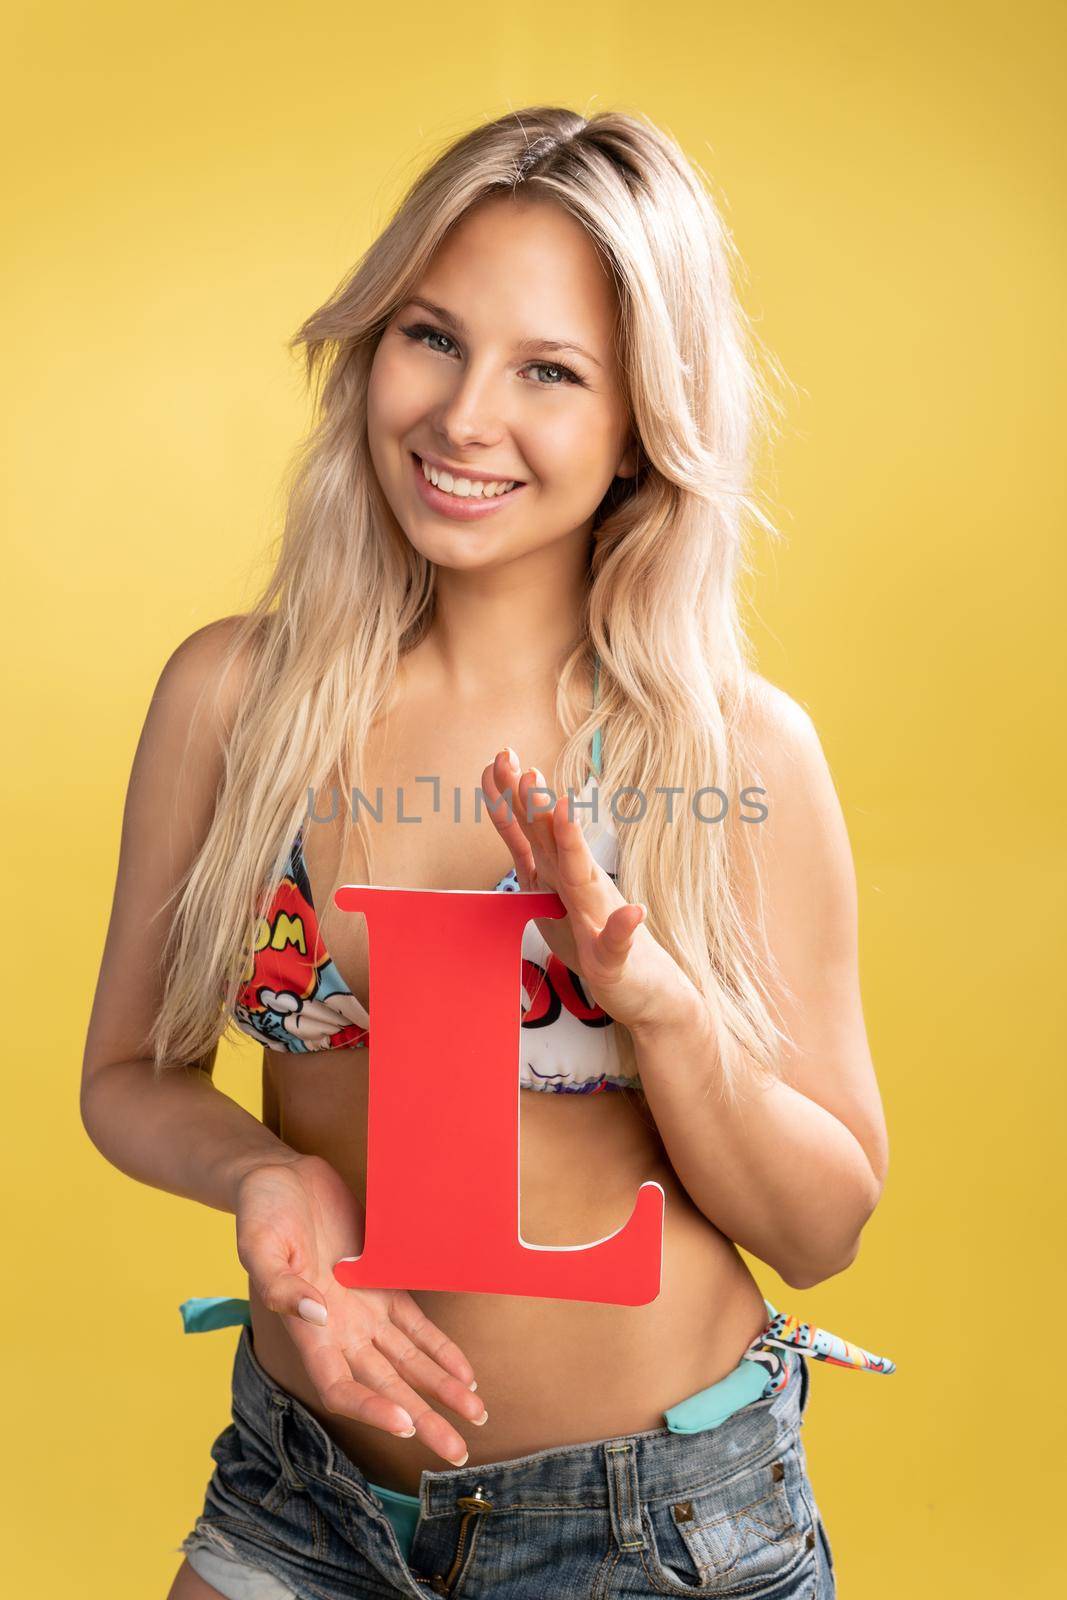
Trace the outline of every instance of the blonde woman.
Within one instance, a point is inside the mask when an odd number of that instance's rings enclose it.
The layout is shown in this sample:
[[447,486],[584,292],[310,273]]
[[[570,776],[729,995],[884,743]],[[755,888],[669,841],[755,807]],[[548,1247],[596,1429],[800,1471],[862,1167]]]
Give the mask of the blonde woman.
[[[733,248],[701,178],[673,141],[642,116],[535,107],[475,129],[430,164],[353,272],[297,332],[317,398],[316,422],[293,475],[278,563],[253,610],[200,629],[173,651],[153,696],[129,785],[114,906],[85,1053],[81,1116],[97,1148],[132,1177],[233,1214],[249,1298],[194,1297],[181,1306],[187,1331],[239,1325],[230,1421],[212,1446],[215,1467],[170,1598],[417,1596],[832,1596],[833,1564],[800,1439],[810,1358],[887,1374],[894,1363],[773,1307],[737,1247],[804,1289],[848,1268],[886,1179],[887,1137],[858,991],[855,878],[842,813],[809,715],[750,666],[735,595],[750,523],[774,532],[751,492],[753,453],[773,408],[733,286]],[[665,1193],[661,1292],[640,1307],[515,1295],[342,1288],[332,1267],[362,1249],[372,975],[366,924],[332,900],[343,883],[560,894],[567,916],[526,924],[520,1018],[522,1238],[541,1247],[581,1247],[622,1228],[646,1179]],[[262,1123],[213,1086],[217,1040],[231,1024],[263,1045]]]

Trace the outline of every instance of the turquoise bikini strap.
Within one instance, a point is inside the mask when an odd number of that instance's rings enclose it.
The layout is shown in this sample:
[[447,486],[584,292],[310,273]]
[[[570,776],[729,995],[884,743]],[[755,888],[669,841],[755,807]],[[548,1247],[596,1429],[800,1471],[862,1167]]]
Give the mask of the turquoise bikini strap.
[[192,1298],[182,1303],[180,1307],[185,1333],[195,1333],[215,1330],[223,1327],[245,1325],[251,1326],[249,1299],[237,1297],[211,1296]]

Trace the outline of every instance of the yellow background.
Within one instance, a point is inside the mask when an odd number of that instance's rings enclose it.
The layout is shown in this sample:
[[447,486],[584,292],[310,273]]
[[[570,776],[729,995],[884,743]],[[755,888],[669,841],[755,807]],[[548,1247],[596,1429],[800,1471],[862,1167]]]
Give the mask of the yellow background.
[[[1063,983],[1053,956],[1053,907],[1063,901],[1061,702],[1052,647],[1062,612],[1063,251],[1061,21],[1052,5],[550,4],[524,8],[275,4],[139,4],[9,5],[4,145],[14,182],[3,271],[9,450],[5,629],[9,798],[6,1103],[5,1536],[8,1593],[107,1600],[165,1595],[210,1470],[209,1445],[225,1421],[235,1330],[184,1337],[177,1307],[188,1295],[243,1292],[231,1218],[135,1183],[104,1162],[83,1133],[77,1108],[81,1053],[110,903],[126,777],[151,690],[168,652],[194,628],[245,605],[280,517],[280,476],[308,413],[284,340],[344,274],[427,154],[474,122],[532,102],[642,109],[670,130],[711,175],[749,269],[746,303],[797,388],[767,482],[787,542],[761,557],[752,616],[763,671],[809,708],[821,732],[849,821],[860,888],[864,1002],[893,1145],[889,1183],[851,1271],[802,1294],[755,1264],[769,1298],[898,1361],[890,1379],[815,1365],[804,1442],[846,1600],[1045,1595],[1058,1564],[1061,1217]],[[256,1108],[258,1050],[224,1051],[218,1083]]]

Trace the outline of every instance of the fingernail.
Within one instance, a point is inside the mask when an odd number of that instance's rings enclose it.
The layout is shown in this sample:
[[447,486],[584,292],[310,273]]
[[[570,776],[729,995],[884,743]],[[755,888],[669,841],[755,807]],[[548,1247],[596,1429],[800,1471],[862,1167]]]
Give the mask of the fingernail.
[[510,770],[517,773],[519,769],[519,760],[516,752],[510,746],[506,748],[507,764]]
[[457,1459],[449,1458],[457,1468],[464,1465],[468,1459],[469,1455],[469,1450],[463,1454],[463,1456]]
[[398,1437],[411,1437],[416,1431],[413,1421],[409,1414],[405,1411],[401,1410],[402,1423],[406,1426],[392,1430]]
[[309,1297],[300,1298],[297,1309],[301,1318],[317,1325],[325,1325],[327,1321],[327,1310],[325,1306]]
[[471,1391],[477,1390],[478,1385],[476,1380],[470,1383],[469,1387]]
[[474,1425],[480,1426],[485,1424],[488,1420],[488,1413],[485,1409],[481,1417],[472,1419]]

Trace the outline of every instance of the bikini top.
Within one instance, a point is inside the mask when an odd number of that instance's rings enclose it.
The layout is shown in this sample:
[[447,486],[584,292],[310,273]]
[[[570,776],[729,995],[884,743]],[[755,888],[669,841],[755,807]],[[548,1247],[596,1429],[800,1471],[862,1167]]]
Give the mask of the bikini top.
[[[238,992],[233,1020],[242,1031],[271,1049],[295,1053],[365,1047],[370,1043],[370,1015],[347,985],[321,937],[303,853],[303,827],[292,843],[285,871],[266,910],[257,920],[252,952]],[[524,930],[521,952],[520,1019],[520,1087],[559,1093],[585,1093],[639,1086],[640,1079],[624,1074],[619,1056],[616,1024],[585,992],[580,977],[551,952],[532,919]],[[597,800],[596,822],[592,810],[574,809],[593,857],[615,882],[618,838],[613,819]],[[588,803],[599,788],[601,729],[594,731],[591,772],[578,800]],[[522,892],[513,868],[493,888],[500,893]],[[599,659],[594,676],[594,706],[598,697]]]

